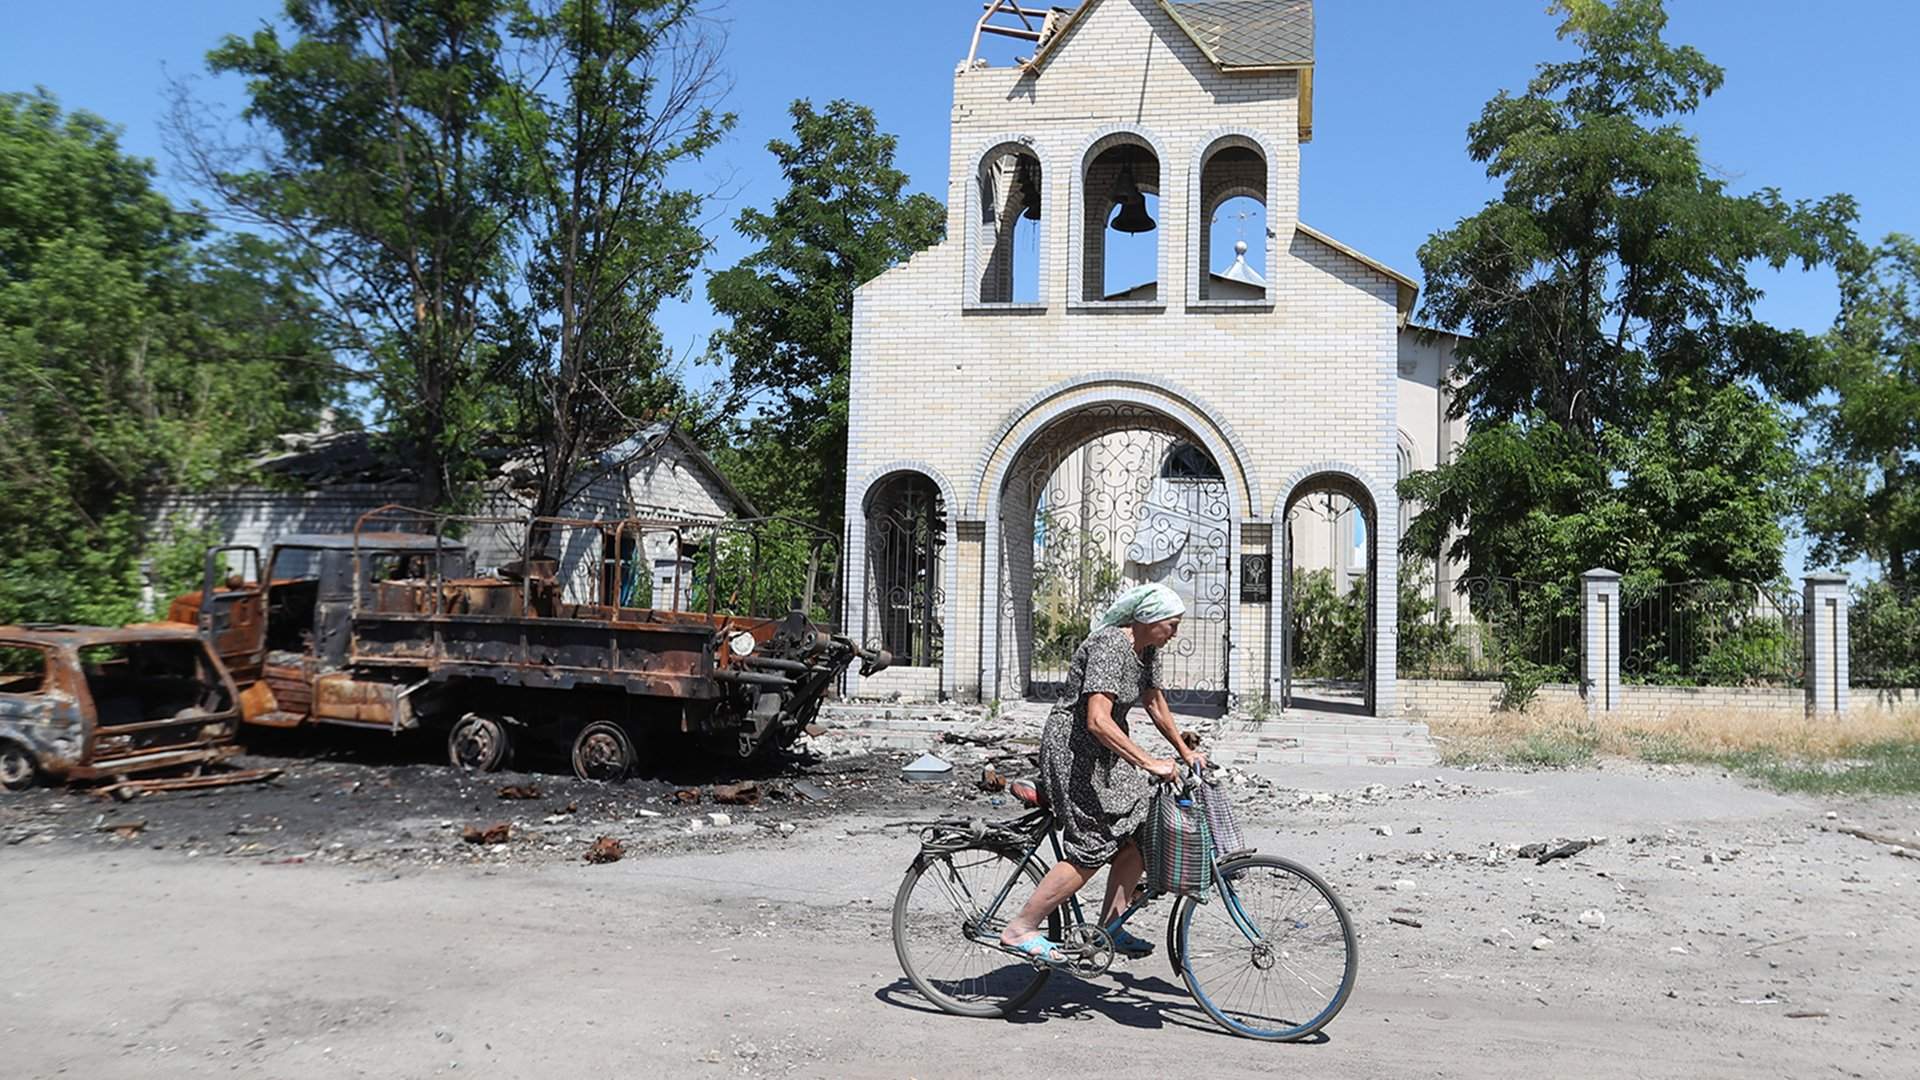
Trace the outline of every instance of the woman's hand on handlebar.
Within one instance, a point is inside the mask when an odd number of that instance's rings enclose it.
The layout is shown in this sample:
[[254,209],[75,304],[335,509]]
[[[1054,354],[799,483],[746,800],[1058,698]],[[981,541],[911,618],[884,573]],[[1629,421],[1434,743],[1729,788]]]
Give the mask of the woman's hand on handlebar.
[[1179,762],[1171,759],[1151,759],[1142,767],[1157,780],[1172,782],[1179,778],[1180,768]]
[[1188,753],[1185,760],[1187,766],[1197,772],[1202,772],[1208,768],[1209,762],[1205,754],[1197,749]]

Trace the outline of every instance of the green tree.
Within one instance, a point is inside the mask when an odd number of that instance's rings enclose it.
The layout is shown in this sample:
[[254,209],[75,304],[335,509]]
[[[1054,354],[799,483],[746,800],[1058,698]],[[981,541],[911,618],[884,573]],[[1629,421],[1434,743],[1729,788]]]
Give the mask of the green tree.
[[152,187],[152,164],[121,152],[114,128],[86,112],[64,113],[50,94],[0,94],[0,382],[8,391],[0,401],[0,623],[32,619],[114,623],[134,616],[143,533],[139,497],[171,485],[201,483],[236,474],[285,419],[308,419],[337,398],[339,387],[305,299],[286,285],[279,252],[257,240],[208,240],[207,222],[175,207]]
[[520,9],[512,34],[539,75],[515,79],[507,98],[508,129],[530,180],[511,257],[522,288],[499,302],[510,318],[514,442],[532,449],[537,494],[533,509],[539,515],[557,515],[572,496],[582,461],[678,405],[681,392],[654,317],[664,300],[686,297],[692,276],[711,244],[700,228],[705,195],[671,185],[670,169],[703,155],[731,127],[734,118],[711,108],[719,91],[718,40],[692,0],[557,0]]
[[1858,251],[1840,263],[1842,310],[1832,335],[1828,377],[1834,393],[1811,409],[1819,444],[1810,464],[1813,490],[1806,512],[1807,527],[1815,539],[1814,557],[1832,564],[1868,557],[1878,564],[1895,592],[1907,592],[1920,582],[1920,242],[1895,233],[1875,249]]
[[373,403],[397,451],[412,459],[430,504],[452,501],[473,476],[475,448],[497,419],[492,397],[499,299],[509,291],[504,255],[516,209],[526,196],[526,165],[501,131],[509,83],[501,61],[507,0],[286,0],[283,27],[269,25],[248,37],[228,36],[207,57],[211,71],[247,77],[249,144],[226,145],[183,86],[178,88],[172,131],[181,160],[242,224],[286,243],[308,289],[323,300],[332,339],[374,390]]
[[1469,151],[1504,188],[1499,198],[1422,245],[1427,320],[1467,334],[1455,352],[1461,384],[1453,408],[1474,425],[1455,462],[1408,478],[1401,491],[1423,506],[1403,550],[1433,553],[1448,534],[1472,573],[1555,581],[1597,564],[1666,575],[1771,577],[1780,569],[1780,518],[1793,504],[1789,430],[1779,402],[1805,402],[1819,386],[1819,343],[1755,319],[1750,265],[1817,265],[1847,248],[1854,211],[1849,197],[1788,204],[1773,188],[1736,196],[1701,164],[1696,140],[1672,119],[1691,112],[1722,84],[1723,73],[1693,48],[1667,43],[1660,0],[1559,0],[1560,32],[1581,48],[1577,59],[1542,65],[1522,95],[1498,94],[1469,129]]
[[768,512],[788,513],[842,535],[853,293],[859,285],[942,238],[946,211],[938,201],[924,194],[903,195],[909,178],[893,165],[896,139],[879,132],[871,109],[838,100],[819,111],[804,99],[792,105],[794,139],[769,143],[790,186],[768,212],[748,208],[736,221],[736,229],[761,247],[736,265],[711,277],[707,292],[714,309],[732,321],[711,343],[714,360],[727,363],[735,392],[723,412],[734,415],[756,405],[760,410],[721,460],[749,496]]

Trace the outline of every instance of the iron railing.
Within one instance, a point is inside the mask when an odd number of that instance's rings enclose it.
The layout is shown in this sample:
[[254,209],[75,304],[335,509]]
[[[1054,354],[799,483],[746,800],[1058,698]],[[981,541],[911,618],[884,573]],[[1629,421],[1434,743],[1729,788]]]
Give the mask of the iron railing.
[[1399,674],[1406,678],[1461,680],[1497,680],[1526,667],[1543,682],[1578,682],[1581,635],[1579,582],[1542,582],[1503,576],[1461,578],[1427,605],[1402,602],[1398,655]]
[[1639,583],[1630,578],[1622,582],[1620,613],[1620,668],[1622,681],[1661,685],[1698,686],[1804,686],[1804,616],[1800,597],[1788,586],[1713,580]]
[[1849,679],[1851,686],[1867,688],[1920,688],[1920,584],[1897,587],[1883,580],[1854,587],[1848,619],[1849,657]]

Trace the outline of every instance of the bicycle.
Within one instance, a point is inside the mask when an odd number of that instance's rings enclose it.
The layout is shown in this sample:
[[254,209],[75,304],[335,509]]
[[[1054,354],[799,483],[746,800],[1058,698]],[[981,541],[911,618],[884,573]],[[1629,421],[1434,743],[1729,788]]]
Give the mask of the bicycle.
[[[1167,956],[1197,1003],[1214,1021],[1235,1035],[1270,1041],[1298,1041],[1319,1032],[1343,1008],[1355,983],[1358,961],[1357,941],[1350,917],[1330,886],[1309,869],[1293,861],[1248,849],[1214,860],[1210,889],[1175,897],[1166,932]],[[922,824],[921,848],[899,887],[892,914],[895,949],[909,982],[941,1010],[961,1016],[1002,1017],[1028,1004],[1056,968],[1000,944],[999,935],[1045,874],[1040,847],[1050,840],[1053,860],[1063,858],[1056,821],[1034,785],[1020,780],[1008,792],[1031,809],[1022,816],[998,823],[950,818]],[[1076,895],[1050,916],[1044,932],[1068,958],[1058,969],[1083,979],[1105,974],[1116,957],[1111,934],[1160,896],[1142,884],[1129,907],[1106,926],[1088,922]]]

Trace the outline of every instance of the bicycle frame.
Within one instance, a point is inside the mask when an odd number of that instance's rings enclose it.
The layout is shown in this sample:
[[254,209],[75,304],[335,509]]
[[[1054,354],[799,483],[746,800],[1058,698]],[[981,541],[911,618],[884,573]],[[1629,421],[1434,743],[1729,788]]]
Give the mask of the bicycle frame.
[[[1048,811],[1039,809],[996,828],[999,838],[1006,839],[1018,834],[1024,838],[1024,846],[1003,845],[1003,853],[1017,857],[1017,863],[988,905],[979,911],[973,932],[976,942],[1000,947],[997,938],[988,942],[983,936],[995,926],[998,915],[1020,879],[1023,870],[1031,865],[1043,875],[1050,867],[1037,859],[1042,843],[1050,844],[1054,864],[1065,860],[1057,825]],[[1265,936],[1240,904],[1229,880],[1215,861],[1212,871],[1214,885],[1222,898],[1230,919],[1252,945],[1262,944]],[[1122,928],[1137,913],[1161,895],[1149,889],[1144,890],[1119,914],[1099,928],[1110,937]],[[962,910],[974,910],[973,895],[948,863],[947,873],[939,880],[951,899],[960,900]],[[1077,894],[1066,899],[1067,927],[1090,925]],[[941,855],[950,855],[959,849],[937,851]],[[923,858],[930,850],[923,846]],[[1205,902],[1204,896],[1194,902]],[[957,822],[939,824],[962,825]]]

